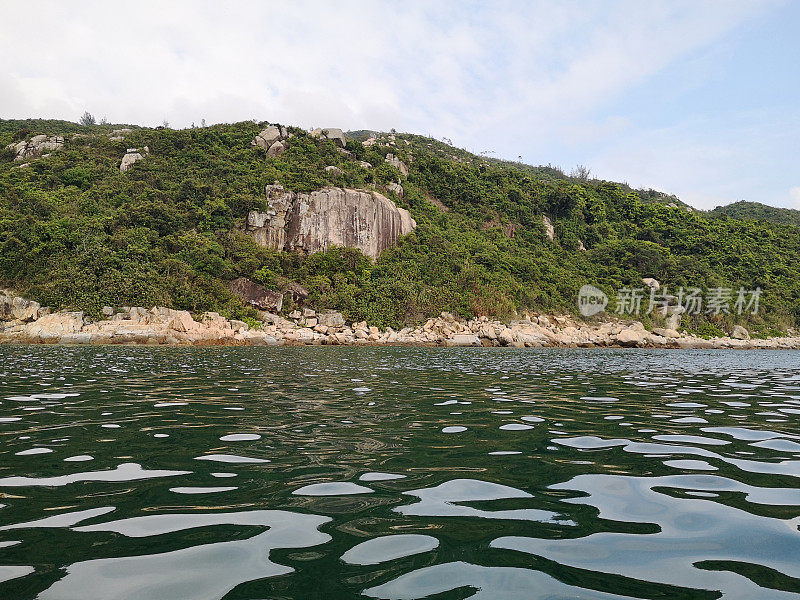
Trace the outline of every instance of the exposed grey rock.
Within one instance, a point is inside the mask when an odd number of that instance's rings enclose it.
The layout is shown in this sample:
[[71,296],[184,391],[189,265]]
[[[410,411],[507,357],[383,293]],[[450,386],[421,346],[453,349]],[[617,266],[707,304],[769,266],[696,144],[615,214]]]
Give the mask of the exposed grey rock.
[[370,163],[365,161],[360,161],[360,163],[359,163],[362,168],[366,168],[368,169],[373,167],[374,166]]
[[41,308],[39,303],[17,296],[0,295],[0,320],[7,321],[16,321],[25,322],[34,320],[38,318]]
[[317,128],[308,133],[313,138],[318,138],[322,140],[331,140],[340,147],[344,147],[346,144],[346,139],[342,130],[338,128]]
[[141,160],[147,155],[149,154],[149,148],[146,146],[142,148],[128,148],[126,153],[121,162],[120,167],[120,172],[126,172],[136,161]]
[[660,336],[667,338],[679,338],[680,334],[677,330],[670,328],[653,328],[653,333]]
[[270,145],[267,151],[267,156],[271,157],[275,157],[285,152],[286,148],[284,144],[280,141],[276,141],[271,145]]
[[280,312],[283,300],[283,294],[268,289],[244,277],[240,277],[231,282],[229,287],[232,292],[249,304],[261,310],[272,312]]
[[357,248],[372,258],[377,258],[381,251],[396,241],[399,236],[409,234],[417,226],[409,212],[396,206],[391,200],[374,191],[327,187],[309,194],[286,191],[281,185],[271,185],[266,188],[268,208],[266,212],[253,211],[247,215],[245,230],[261,245],[280,250],[304,250],[310,253],[325,250],[332,245]]
[[266,212],[251,211],[247,216],[245,231],[251,235],[259,245],[281,250],[287,246],[287,232],[289,221],[294,213],[295,193],[284,190],[283,186],[275,184],[266,186],[265,190],[268,208]]
[[251,145],[260,147],[267,150],[276,142],[286,137],[285,135],[277,125],[270,125],[263,130],[252,140]]
[[391,182],[386,185],[387,189],[388,190],[395,193],[399,198],[403,198],[404,191],[403,186],[397,183]]
[[622,329],[616,336],[616,342],[623,346],[640,346],[644,345],[645,341],[646,332],[643,327],[639,328],[631,328]]
[[60,312],[46,315],[33,322],[25,326],[24,333],[27,338],[40,340],[44,341],[57,339],[66,334],[79,333],[83,325],[83,312]]
[[55,135],[51,136],[42,134],[34,136],[29,140],[24,140],[17,143],[8,145],[7,148],[12,149],[15,153],[15,160],[24,160],[30,158],[34,158],[41,157],[45,151],[60,150],[64,144],[64,137]]
[[309,291],[305,288],[299,284],[295,282],[290,282],[285,288],[284,293],[290,297],[296,302],[304,300],[309,296]]
[[396,168],[400,171],[403,176],[408,177],[409,171],[407,165],[401,160],[392,153],[386,155],[385,161],[392,166]]
[[336,174],[341,174],[344,172],[339,168],[333,165],[329,165],[325,167],[325,171]]
[[66,333],[60,336],[59,341],[60,344],[78,344],[85,345],[97,341],[98,335],[96,334],[85,332],[77,332],[75,333]]
[[444,341],[446,346],[481,346],[480,338],[474,334],[456,334]]
[[654,291],[658,291],[661,287],[660,283],[656,279],[649,277],[645,277],[647,278],[642,278],[642,283],[649,288]]
[[112,130],[109,135],[109,141],[123,141],[127,135],[131,134],[133,129],[127,128]]
[[232,329],[233,329],[237,331],[245,330],[245,331],[249,329],[249,326],[244,322],[239,320],[231,319],[230,322]]
[[342,313],[333,311],[319,313],[317,316],[319,323],[329,328],[342,328],[346,324]]
[[545,233],[550,240],[554,240],[555,235],[555,231],[553,226],[549,218],[545,214],[542,217],[542,222],[545,229]]
[[102,310],[102,315],[105,317],[109,317],[113,315],[114,311],[113,307],[109,306],[104,306]]
[[740,325],[735,325],[732,330],[731,335],[732,338],[740,340],[750,340],[750,335],[747,329]]

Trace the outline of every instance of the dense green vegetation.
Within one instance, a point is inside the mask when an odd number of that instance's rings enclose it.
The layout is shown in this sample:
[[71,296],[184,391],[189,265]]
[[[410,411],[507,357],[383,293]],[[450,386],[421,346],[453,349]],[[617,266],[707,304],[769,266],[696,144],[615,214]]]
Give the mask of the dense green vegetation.
[[[109,141],[108,133],[121,125],[78,125],[64,121],[0,121],[0,146],[41,133],[65,135],[64,148],[21,167],[8,149],[0,152],[0,283],[53,307],[77,307],[96,315],[103,305],[164,305],[196,311],[215,310],[230,316],[253,316],[228,290],[227,281],[242,275],[278,289],[293,280],[309,288],[313,306],[339,308],[350,318],[385,326],[413,322],[445,310],[467,317],[478,314],[509,316],[522,308],[575,311],[575,295],[582,284],[591,282],[608,291],[641,283],[641,277],[654,277],[673,290],[679,286],[763,288],[760,315],[736,318],[755,330],[795,325],[800,305],[800,228],[784,223],[717,218],[689,211],[673,197],[605,181],[565,176],[559,169],[490,160],[420,136],[397,134],[395,146],[365,146],[352,139],[347,145],[351,157],[295,128],[286,153],[274,159],[249,143],[266,123],[248,122],[182,130],[137,128],[123,141]],[[305,256],[260,248],[238,230],[248,210],[265,208],[264,185],[276,182],[296,191],[311,191],[325,185],[384,188],[387,183],[401,178],[406,196],[395,201],[411,210],[419,228],[373,262],[352,248]],[[150,155],[122,174],[118,165],[127,148],[149,146]],[[407,180],[383,160],[390,151],[412,167]],[[555,242],[545,236],[541,215],[548,215],[556,228]],[[343,173],[326,172],[326,165],[337,165]],[[368,170],[358,165],[363,159],[376,167]],[[722,325],[730,324],[736,316],[724,316]],[[708,319],[700,318],[688,325],[699,326]]]
[[725,217],[737,219],[754,220],[761,220],[781,224],[789,224],[800,226],[800,210],[774,207],[755,202],[740,201],[725,206],[717,207],[708,214],[717,217]]

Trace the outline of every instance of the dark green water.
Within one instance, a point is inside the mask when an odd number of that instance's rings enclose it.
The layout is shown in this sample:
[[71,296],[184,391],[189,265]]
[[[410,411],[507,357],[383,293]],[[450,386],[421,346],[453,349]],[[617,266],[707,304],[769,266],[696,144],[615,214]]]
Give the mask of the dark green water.
[[0,599],[155,600],[401,598],[727,598],[800,598],[800,352],[335,348],[231,348],[211,349],[2,347],[0,355]]

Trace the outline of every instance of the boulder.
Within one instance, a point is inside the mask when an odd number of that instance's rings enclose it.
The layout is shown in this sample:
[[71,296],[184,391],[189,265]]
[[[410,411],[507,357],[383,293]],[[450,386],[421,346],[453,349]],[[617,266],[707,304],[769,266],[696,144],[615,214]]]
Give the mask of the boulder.
[[90,344],[94,342],[101,341],[101,337],[96,334],[85,332],[78,332],[76,333],[68,333],[61,335],[58,341],[61,344],[79,344],[81,345]]
[[79,332],[83,326],[83,312],[59,312],[46,315],[31,323],[25,326],[23,332],[25,337],[36,340],[47,341],[55,340],[66,334],[71,334]]
[[399,183],[389,182],[386,187],[388,191],[395,193],[398,198],[402,198],[404,193],[404,189],[403,189],[402,185],[398,184]]
[[109,141],[123,141],[128,134],[132,133],[132,129],[128,128],[118,129],[112,130],[109,134]]
[[478,336],[474,334],[456,334],[451,337],[444,340],[444,345],[454,347],[469,346],[482,346]]
[[619,345],[631,347],[644,345],[646,333],[643,327],[641,329],[630,327],[621,330],[614,338]]
[[295,302],[299,302],[305,300],[309,295],[309,291],[305,288],[299,284],[295,282],[290,282],[285,288],[284,293],[294,300]]
[[665,328],[671,330],[676,330],[680,327],[681,321],[681,312],[675,311],[667,316],[666,321]]
[[17,321],[26,322],[36,320],[40,315],[41,307],[39,303],[18,296],[0,295],[0,320],[7,321]]
[[58,150],[62,148],[64,144],[64,137],[55,135],[37,135],[28,140],[24,140],[17,143],[8,145],[7,148],[12,150],[16,153],[14,160],[22,160],[40,157],[44,152],[49,151]]
[[359,163],[362,168],[370,169],[374,166],[370,163],[366,161],[360,161]]
[[268,185],[266,189],[268,210],[264,212],[253,211],[248,214],[244,230],[260,245],[286,251],[301,250],[310,253],[327,250],[331,246],[351,247],[359,249],[368,256],[376,259],[382,250],[391,245],[402,235],[406,235],[416,228],[416,223],[407,210],[398,207],[389,199],[376,191],[330,187],[310,193],[297,193],[285,190],[281,185]]
[[740,325],[735,325],[732,330],[730,337],[734,339],[741,340],[750,340],[750,335],[747,329]]
[[675,340],[678,347],[682,349],[708,349],[714,347],[714,343],[710,340],[694,337],[682,337]]
[[342,313],[334,311],[328,311],[317,314],[317,317],[320,324],[329,328],[342,328],[346,324]]
[[547,236],[550,240],[554,240],[555,235],[555,231],[553,226],[549,218],[545,214],[542,217],[542,222]]
[[123,157],[120,166],[120,171],[125,172],[130,169],[133,164],[139,160],[141,160],[149,153],[149,149],[146,145],[144,148],[129,148]]
[[660,290],[661,286],[659,281],[655,279],[650,277],[645,277],[647,278],[642,278],[642,282],[645,286],[651,290],[656,291]]
[[283,300],[283,294],[266,288],[245,277],[241,277],[232,281],[229,285],[230,290],[248,304],[252,305],[258,309],[271,312],[280,312]]
[[341,174],[344,172],[339,168],[333,165],[329,165],[325,167],[325,171],[330,173],[337,174]]
[[342,130],[338,128],[317,128],[308,133],[313,138],[317,138],[323,140],[330,140],[340,147],[344,147],[346,144],[346,139]]
[[194,320],[188,311],[175,311],[176,313],[169,322],[169,329],[183,333],[189,333],[195,331],[199,328],[200,324]]
[[275,157],[285,152],[286,148],[284,144],[280,141],[276,141],[267,149],[267,156],[271,157]]
[[274,143],[278,141],[286,138],[286,130],[275,125],[269,125],[257,135],[251,142],[251,146],[256,147],[260,147],[268,151]]
[[401,160],[393,154],[390,153],[386,155],[385,161],[390,165],[398,169],[403,176],[406,177],[408,176],[409,172],[407,165]]
[[680,334],[677,330],[670,328],[653,328],[653,333],[659,336],[667,338],[679,338]]

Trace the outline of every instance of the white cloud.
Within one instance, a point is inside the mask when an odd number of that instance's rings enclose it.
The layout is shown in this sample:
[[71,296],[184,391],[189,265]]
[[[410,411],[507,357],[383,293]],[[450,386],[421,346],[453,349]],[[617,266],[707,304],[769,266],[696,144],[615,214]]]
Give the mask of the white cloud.
[[[529,162],[550,162],[555,146],[569,147],[575,162],[599,168],[580,155],[580,147],[599,140],[632,134],[636,124],[626,117],[597,112],[677,59],[713,43],[771,3],[733,0],[644,3],[637,0],[571,3],[549,1],[479,3],[411,1],[401,3],[300,1],[285,3],[242,0],[229,2],[140,0],[134,4],[106,0],[65,3],[59,0],[31,0],[4,5],[0,40],[0,117],[43,116],[75,120],[86,109],[111,121],[156,125],[166,118],[175,127],[255,118],[305,126],[338,126],[347,129],[395,129],[452,138],[456,144],[475,151],[492,150],[502,157],[522,155]],[[671,179],[643,161],[641,147],[630,157],[632,168],[620,175],[670,187]],[[618,162],[603,158],[618,178]]]

